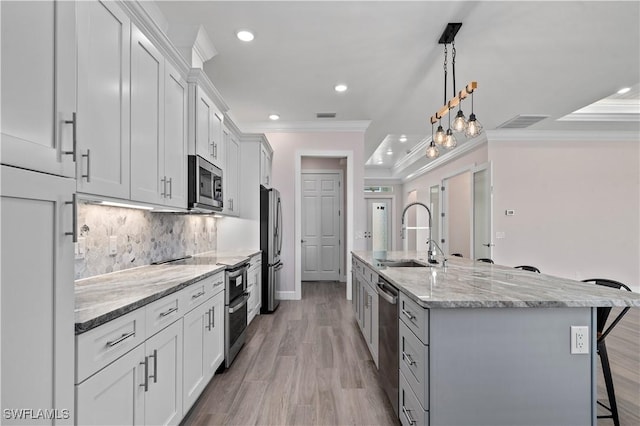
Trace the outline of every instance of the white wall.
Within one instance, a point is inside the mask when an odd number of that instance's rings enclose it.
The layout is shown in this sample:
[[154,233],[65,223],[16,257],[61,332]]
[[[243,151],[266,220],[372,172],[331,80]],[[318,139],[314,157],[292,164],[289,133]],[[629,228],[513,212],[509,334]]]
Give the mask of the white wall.
[[[549,140],[489,141],[489,152],[493,167],[494,195],[494,232],[505,232],[505,239],[494,240],[494,261],[507,265],[531,264],[540,268],[543,273],[579,280],[596,277],[609,278],[626,283],[636,291],[640,291],[640,145],[639,140],[615,141],[591,137],[589,141],[561,140]],[[515,216],[504,216],[506,208],[515,210]]]
[[[273,156],[272,177],[273,187],[279,189],[282,201],[284,230],[283,235],[282,261],[284,265],[280,293],[281,298],[295,298],[300,285],[299,278],[296,283],[295,270],[295,243],[294,239],[295,225],[295,198],[296,164],[299,154],[310,151],[317,152],[351,152],[353,161],[353,180],[347,183],[353,195],[354,204],[353,209],[353,230],[351,240],[347,242],[347,247],[352,246],[353,250],[363,250],[367,247],[362,235],[366,228],[365,211],[365,206],[363,194],[364,182],[364,132],[320,132],[316,133],[270,133],[265,134],[274,152]],[[347,287],[350,295],[350,275],[347,275]],[[348,232],[344,238],[349,240]],[[351,268],[348,262],[347,267]]]

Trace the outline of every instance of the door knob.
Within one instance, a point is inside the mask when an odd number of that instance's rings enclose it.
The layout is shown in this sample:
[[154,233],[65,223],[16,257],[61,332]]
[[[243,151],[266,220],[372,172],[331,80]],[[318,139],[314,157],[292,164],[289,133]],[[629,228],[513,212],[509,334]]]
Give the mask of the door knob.
[[301,240],[301,243],[305,243],[307,241],[305,240]]

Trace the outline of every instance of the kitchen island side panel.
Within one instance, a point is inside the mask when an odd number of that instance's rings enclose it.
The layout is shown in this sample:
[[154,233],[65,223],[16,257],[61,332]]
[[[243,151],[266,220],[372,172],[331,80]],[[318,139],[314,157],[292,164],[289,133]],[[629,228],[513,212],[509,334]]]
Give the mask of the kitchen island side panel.
[[429,365],[431,407],[430,416],[431,424],[488,426],[507,425],[585,425],[594,423],[592,409],[594,405],[592,390],[593,359],[596,355],[593,338],[589,354],[571,355],[570,350],[570,326],[589,326],[590,333],[594,329],[592,308],[507,308],[503,309],[431,309],[430,314]]

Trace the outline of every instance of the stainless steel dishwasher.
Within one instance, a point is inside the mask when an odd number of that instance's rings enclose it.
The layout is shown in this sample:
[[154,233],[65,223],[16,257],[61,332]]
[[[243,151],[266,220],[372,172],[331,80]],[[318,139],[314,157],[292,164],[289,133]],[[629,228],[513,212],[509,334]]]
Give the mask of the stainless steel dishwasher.
[[399,365],[398,350],[399,344],[398,337],[399,331],[398,290],[387,281],[379,277],[377,285],[378,289],[379,303],[379,373],[381,384],[391,403],[395,413],[398,417],[398,406],[399,396],[398,392],[399,382]]

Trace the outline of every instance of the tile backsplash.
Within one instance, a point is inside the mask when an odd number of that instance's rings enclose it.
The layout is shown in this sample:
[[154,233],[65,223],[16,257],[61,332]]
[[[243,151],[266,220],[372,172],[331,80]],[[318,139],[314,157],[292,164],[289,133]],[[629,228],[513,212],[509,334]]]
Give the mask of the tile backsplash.
[[[78,206],[78,237],[84,238],[85,248],[84,258],[75,260],[75,278],[80,279],[139,266],[147,265],[151,263],[216,250],[217,231],[215,218],[211,216],[168,213],[152,213],[148,211],[90,204],[81,202]],[[115,237],[115,254],[109,254],[111,236]]]

